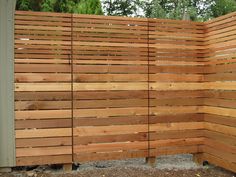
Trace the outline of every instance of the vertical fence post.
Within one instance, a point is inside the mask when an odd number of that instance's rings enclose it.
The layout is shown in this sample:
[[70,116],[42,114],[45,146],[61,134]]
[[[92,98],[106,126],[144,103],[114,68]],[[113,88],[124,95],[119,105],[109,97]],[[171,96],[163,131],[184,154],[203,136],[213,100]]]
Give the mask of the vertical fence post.
[[15,146],[14,123],[14,16],[16,0],[0,0],[0,169],[3,169],[3,167],[11,167],[15,166],[15,160],[16,162],[15,153]]

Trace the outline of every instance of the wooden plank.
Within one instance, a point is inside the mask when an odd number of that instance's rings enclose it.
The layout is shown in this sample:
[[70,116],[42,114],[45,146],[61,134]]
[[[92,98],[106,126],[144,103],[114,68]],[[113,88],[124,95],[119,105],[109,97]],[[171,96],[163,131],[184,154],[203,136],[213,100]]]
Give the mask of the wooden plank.
[[94,144],[84,145],[80,145],[74,146],[74,152],[77,153],[94,153],[92,152],[100,153],[98,152],[120,151],[122,150],[129,151],[137,149],[147,149],[148,147],[148,142],[146,141],[142,141],[144,142],[126,142],[108,143]]
[[[72,162],[71,149],[74,145],[73,161],[78,162],[97,160],[107,160],[184,153],[205,153],[211,159],[226,168],[233,169],[235,145],[234,141],[235,137],[235,83],[234,74],[236,70],[234,56],[235,28],[234,15],[228,15],[206,23],[163,19],[158,19],[111,17],[88,15],[73,15],[73,24],[71,24],[71,14],[28,12],[17,12],[16,19],[15,58],[15,100],[17,165],[25,165],[52,163],[62,163],[66,164]],[[72,95],[73,97],[73,128],[71,128],[72,118]],[[71,48],[71,37],[73,37],[73,52]],[[227,163],[222,163],[219,159],[225,159]],[[71,26],[75,35],[71,36]],[[73,67],[70,63],[73,56]],[[150,140],[150,149],[147,147]],[[73,96],[71,91],[73,85]]]
[[188,123],[162,123],[154,124],[150,126],[150,131],[155,131],[160,132],[165,131],[182,130],[187,130],[192,129],[190,130],[204,129],[205,127],[205,123],[201,122],[192,122]]
[[190,130],[175,130],[171,131],[167,130],[169,131],[157,132],[150,132],[149,139],[150,141],[159,140],[166,140],[164,139],[168,140],[173,139],[190,138],[196,138],[205,137],[206,131],[205,133],[202,129],[194,130],[188,129]]
[[15,123],[15,129],[23,129],[40,128],[64,128],[71,127],[72,123],[71,119],[59,119],[49,120],[45,120],[39,119],[41,120],[16,120]]
[[23,111],[15,111],[15,119],[18,120],[22,120],[39,119],[71,119],[71,109],[67,110],[45,110]]
[[43,137],[44,138],[26,138],[16,139],[16,146],[17,148],[30,147],[50,147],[68,146],[72,146],[71,137],[56,137],[50,138],[52,137],[47,138]]
[[26,157],[22,157],[16,158],[16,165],[19,166],[36,165],[54,164],[71,163],[72,161],[72,156],[70,155],[57,155],[55,156],[40,156]]
[[231,163],[223,159],[209,153],[204,153],[204,159],[205,159],[209,160],[207,161],[215,165],[228,169],[234,172],[236,172],[236,167],[235,163]]
[[95,136],[104,135],[119,135],[133,133],[135,134],[139,132],[147,132],[148,130],[148,126],[146,125],[116,125],[111,126],[99,126],[95,127],[91,126],[85,126],[74,128],[74,135],[77,136],[88,136],[97,135]]
[[235,119],[236,117],[235,115],[236,111],[235,109],[226,108],[216,107],[208,106],[204,106],[203,108],[202,106],[202,111],[205,113],[219,115],[223,116],[227,116],[231,117]]
[[155,116],[151,115],[149,117],[149,122],[150,124],[161,123],[168,123],[185,122],[203,122],[206,118],[204,114],[200,114],[188,113],[185,114],[183,113],[179,114],[175,114],[159,115]]
[[234,90],[236,86],[236,82],[214,82],[196,83],[183,83],[185,82],[179,83],[168,82],[164,83],[151,83],[150,85],[150,89],[153,90],[206,90],[210,89],[221,90]]
[[34,138],[51,137],[57,137],[70,136],[72,135],[71,132],[72,131],[71,128],[57,128],[55,129],[39,129],[31,130],[33,129],[26,130],[28,129],[24,130],[15,130],[17,140],[19,138]]
[[107,118],[109,117],[100,118],[102,117],[97,118],[89,117],[75,118],[73,121],[73,125],[76,126],[101,126],[120,125],[130,125],[143,124],[147,124],[148,122],[147,115],[141,115],[143,116],[137,115],[130,115],[126,116],[116,115],[118,116],[114,116]]
[[[114,142],[112,143],[119,142],[125,142],[129,141],[132,142],[136,141],[140,142],[142,141],[147,142],[148,140],[148,132],[140,132],[142,133],[138,133],[134,134],[135,133],[119,134],[118,136],[116,135],[105,135],[93,136],[95,135],[87,136],[74,136],[73,141],[75,146],[76,145],[87,145],[91,143],[92,144],[105,143],[109,143]],[[76,131],[75,129],[74,131]]]
[[166,155],[183,154],[192,154],[196,153],[203,152],[203,146],[201,145],[194,145],[192,146],[182,146],[170,147],[166,147],[154,149],[150,149],[150,155],[155,156]]
[[29,148],[17,148],[16,151],[16,156],[19,157],[29,157],[38,156],[55,155],[62,155],[71,154],[72,152],[72,147],[70,146],[61,146],[59,147],[51,147]]
[[84,162],[93,161],[108,160],[112,160],[116,159],[117,160],[121,159],[134,158],[138,158],[147,157],[148,155],[148,150],[136,150],[132,151],[127,151],[117,152],[99,153],[88,153],[74,154],[74,159],[75,161]]
[[168,147],[177,146],[184,146],[195,145],[199,145],[204,144],[204,142],[205,138],[201,138],[202,137],[198,138],[189,138],[183,139],[185,138],[178,139],[164,140],[160,140],[150,141],[150,148]]
[[235,127],[233,127],[217,124],[205,122],[204,125],[204,127],[208,130],[222,133],[233,136],[236,136],[236,131]]

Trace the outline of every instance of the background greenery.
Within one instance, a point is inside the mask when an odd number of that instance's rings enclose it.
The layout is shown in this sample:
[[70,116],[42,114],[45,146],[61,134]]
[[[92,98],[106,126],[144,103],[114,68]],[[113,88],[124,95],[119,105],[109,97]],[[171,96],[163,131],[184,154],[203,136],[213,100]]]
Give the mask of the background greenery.
[[236,11],[236,0],[17,0],[17,4],[16,9],[19,10],[44,11],[55,12],[63,12],[85,14],[89,14],[121,16],[148,17],[158,18],[181,19],[190,19],[194,21],[203,21],[226,14],[232,12]]

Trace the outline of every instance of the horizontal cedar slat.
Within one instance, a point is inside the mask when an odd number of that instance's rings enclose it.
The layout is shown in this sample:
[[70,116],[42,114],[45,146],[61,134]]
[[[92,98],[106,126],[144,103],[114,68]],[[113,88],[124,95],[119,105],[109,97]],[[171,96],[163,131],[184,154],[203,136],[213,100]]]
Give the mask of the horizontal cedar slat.
[[[229,14],[204,23],[200,22],[182,21],[166,19],[155,19],[56,13],[46,12],[29,12],[17,11],[15,17],[15,123],[16,145],[16,166],[62,163],[82,162],[94,160],[108,160],[186,153],[203,153],[202,158],[222,167],[235,171],[235,129],[236,125],[235,112],[236,89],[235,75],[236,71],[235,48],[235,13]],[[72,147],[75,151],[72,156]]]

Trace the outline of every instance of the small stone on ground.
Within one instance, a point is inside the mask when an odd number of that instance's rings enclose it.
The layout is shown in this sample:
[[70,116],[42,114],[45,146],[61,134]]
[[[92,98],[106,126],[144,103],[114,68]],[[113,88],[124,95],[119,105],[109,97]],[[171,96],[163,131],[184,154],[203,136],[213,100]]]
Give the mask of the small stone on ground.
[[147,165],[144,158],[136,159],[121,160],[105,161],[85,163],[80,165],[78,169],[69,173],[64,173],[61,169],[53,168],[49,166],[40,166],[30,171],[22,170],[16,170],[10,173],[0,173],[0,177],[236,177],[236,175],[233,173],[218,167],[212,166],[202,166],[195,164],[192,160],[192,155],[176,155],[172,156],[162,156],[157,158],[157,162],[154,168]]

